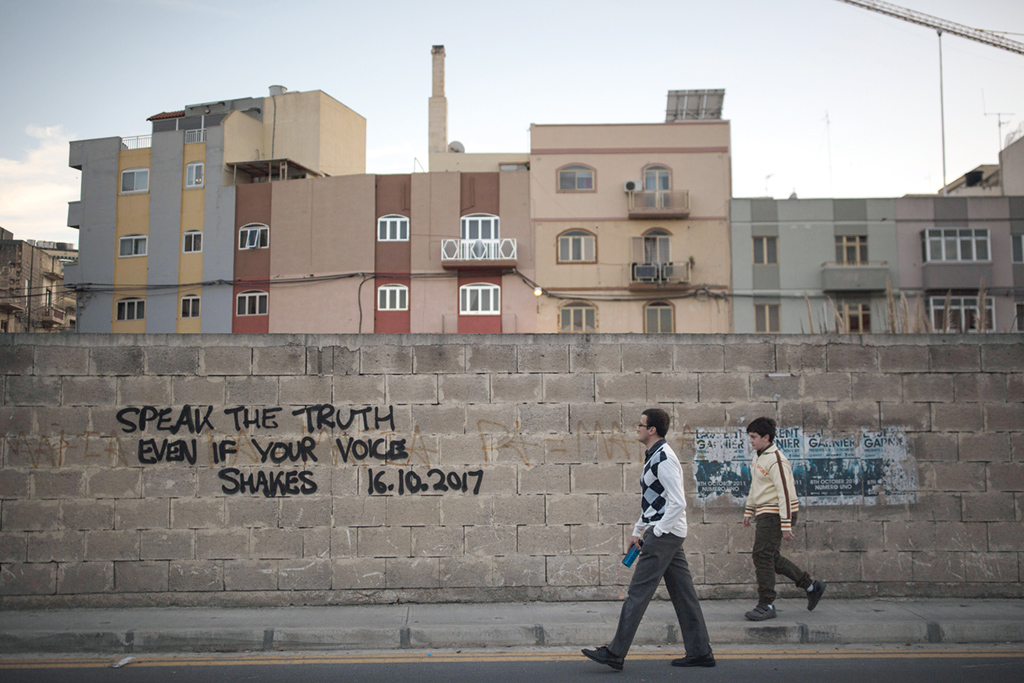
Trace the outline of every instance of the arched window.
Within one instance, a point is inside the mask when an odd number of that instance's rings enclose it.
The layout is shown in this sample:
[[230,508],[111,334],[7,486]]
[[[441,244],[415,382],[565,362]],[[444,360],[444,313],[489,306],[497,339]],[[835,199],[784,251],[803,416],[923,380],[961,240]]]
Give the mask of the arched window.
[[237,298],[237,306],[236,311],[238,316],[267,315],[268,309],[268,294],[260,290],[251,290],[239,294]]
[[408,241],[409,237],[409,219],[404,216],[392,214],[384,216],[378,219],[378,241]]
[[408,310],[408,287],[396,284],[389,284],[378,287],[378,300],[377,309],[380,311],[404,311]]
[[596,307],[586,302],[576,301],[567,304],[560,309],[560,332],[565,333],[584,333],[596,331]]
[[119,257],[124,257],[147,256],[147,236],[141,235],[128,235],[119,239]]
[[264,224],[252,223],[242,227],[239,232],[239,250],[250,249],[269,248],[269,227]]
[[200,297],[195,295],[188,295],[181,298],[181,318],[196,318],[200,317]]
[[583,191],[590,191],[594,190],[595,171],[591,168],[583,165],[576,164],[561,168],[558,172],[558,191],[562,192]]
[[671,172],[667,167],[660,165],[651,165],[644,168],[644,191],[667,191],[671,189]]
[[645,333],[652,334],[668,334],[674,332],[673,319],[673,310],[670,304],[663,302],[655,302],[648,304],[645,310]]
[[183,238],[183,253],[198,253],[202,252],[202,232],[197,230],[189,230],[184,233]]
[[460,313],[464,315],[493,315],[500,314],[500,286],[488,283],[475,283],[465,285],[460,288]]
[[141,320],[145,318],[145,300],[138,298],[124,298],[117,301],[117,312],[116,317],[118,321]]
[[595,255],[596,239],[594,235],[587,231],[575,229],[564,232],[558,237],[558,262],[592,262],[596,260]]
[[651,230],[644,234],[642,238],[643,248],[643,259],[645,263],[667,263],[671,261],[670,247],[671,239],[670,234],[665,230],[656,228]]
[[500,234],[499,217],[491,214],[474,214],[463,216],[461,220],[461,239],[466,240],[496,240],[500,238]]

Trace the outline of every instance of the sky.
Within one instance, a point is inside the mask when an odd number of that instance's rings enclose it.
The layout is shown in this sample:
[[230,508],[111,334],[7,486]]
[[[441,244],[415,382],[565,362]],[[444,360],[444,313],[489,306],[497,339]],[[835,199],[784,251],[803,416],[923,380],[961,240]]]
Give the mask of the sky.
[[[267,95],[271,84],[301,91],[322,90],[367,118],[367,173],[410,173],[427,167],[427,102],[431,92],[431,45],[445,45],[450,140],[460,140],[468,152],[529,152],[529,124],[663,122],[668,89],[725,88],[723,117],[731,122],[733,197],[887,197],[938,192],[944,182],[937,31],[833,0],[678,0],[630,5],[619,0],[483,2],[436,0],[0,0],[0,224],[18,238],[78,242],[78,230],[66,228],[67,202],[80,198],[80,173],[67,167],[69,140],[149,134],[148,116],[202,102]],[[1024,126],[1024,56],[947,34],[941,38],[945,112],[946,178],[948,182],[981,164],[994,164],[1006,136]],[[1015,0],[901,0],[905,7],[972,27],[1011,33],[1008,37],[1024,43],[1024,1]]]

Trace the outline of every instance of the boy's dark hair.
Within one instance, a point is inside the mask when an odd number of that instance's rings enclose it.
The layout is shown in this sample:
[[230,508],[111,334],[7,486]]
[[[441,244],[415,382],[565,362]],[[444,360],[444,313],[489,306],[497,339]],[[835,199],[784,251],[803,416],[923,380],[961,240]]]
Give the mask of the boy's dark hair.
[[647,425],[655,428],[659,437],[664,438],[669,427],[670,419],[668,415],[664,410],[657,408],[650,408],[643,411],[642,415],[647,416]]
[[760,417],[755,419],[748,425],[746,430],[748,434],[755,433],[761,436],[767,436],[770,443],[774,443],[776,432],[776,424],[773,419],[766,417]]

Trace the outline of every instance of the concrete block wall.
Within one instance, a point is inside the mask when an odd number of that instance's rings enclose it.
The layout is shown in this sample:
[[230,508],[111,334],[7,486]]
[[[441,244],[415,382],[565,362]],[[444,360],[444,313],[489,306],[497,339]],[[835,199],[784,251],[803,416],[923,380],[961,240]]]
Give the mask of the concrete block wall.
[[674,418],[669,438],[684,465],[690,533],[684,548],[703,597],[754,597],[750,530],[740,526],[741,505],[727,495],[703,504],[695,497],[694,430],[743,426],[756,415],[773,415],[781,425],[836,434],[896,427],[903,429],[919,477],[913,502],[891,505],[804,505],[791,555],[840,596],[1023,596],[1024,566],[1024,346],[1018,336],[768,336],[510,335],[480,336],[94,335],[0,335],[0,607],[160,605],[264,605],[447,601],[619,599],[631,575],[619,562],[637,515],[642,452],[633,427],[645,406],[661,406]]

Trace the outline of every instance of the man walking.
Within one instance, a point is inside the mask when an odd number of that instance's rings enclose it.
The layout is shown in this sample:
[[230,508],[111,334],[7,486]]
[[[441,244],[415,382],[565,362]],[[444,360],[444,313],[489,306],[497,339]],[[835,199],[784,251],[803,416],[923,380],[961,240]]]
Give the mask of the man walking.
[[653,408],[644,411],[637,426],[638,440],[646,447],[645,462],[641,478],[641,515],[634,527],[630,545],[641,550],[620,616],[615,636],[609,644],[595,649],[583,649],[582,653],[593,661],[621,670],[644,613],[660,582],[664,580],[679,623],[687,656],[671,661],[672,666],[691,667],[714,667],[715,662],[702,612],[682,546],[687,533],[686,509],[681,466],[676,455],[664,438],[669,426],[669,417],[664,410]]
[[761,417],[752,421],[747,428],[748,439],[755,452],[751,466],[752,481],[745,507],[743,526],[750,527],[752,517],[756,522],[755,538],[752,555],[758,587],[758,604],[744,615],[748,620],[761,621],[776,618],[777,614],[774,607],[776,574],[781,574],[793,580],[796,586],[806,590],[809,611],[816,607],[826,588],[826,582],[811,579],[810,575],[780,553],[782,540],[792,541],[795,537],[792,531],[799,507],[790,463],[783,453],[775,446],[776,424],[771,418]]

